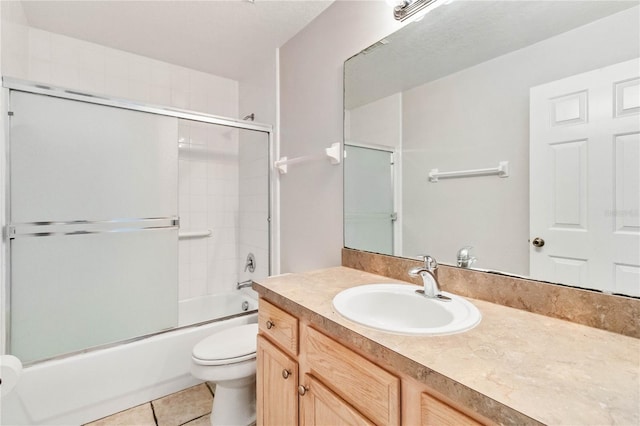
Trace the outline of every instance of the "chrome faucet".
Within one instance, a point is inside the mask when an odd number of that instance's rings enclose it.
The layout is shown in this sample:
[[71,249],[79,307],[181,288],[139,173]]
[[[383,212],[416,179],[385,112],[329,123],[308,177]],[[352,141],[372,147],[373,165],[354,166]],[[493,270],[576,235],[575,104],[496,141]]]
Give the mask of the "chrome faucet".
[[408,272],[409,276],[414,277],[420,276],[423,281],[424,288],[420,290],[416,290],[416,292],[422,294],[426,297],[441,300],[448,301],[452,300],[450,298],[441,294],[441,292],[436,272],[438,265],[435,259],[427,254],[423,256],[419,256],[424,262],[424,266],[411,268]]
[[471,255],[471,249],[474,247],[469,246],[465,246],[460,249],[457,253],[457,266],[464,268],[470,268],[472,264],[476,261],[475,257]]

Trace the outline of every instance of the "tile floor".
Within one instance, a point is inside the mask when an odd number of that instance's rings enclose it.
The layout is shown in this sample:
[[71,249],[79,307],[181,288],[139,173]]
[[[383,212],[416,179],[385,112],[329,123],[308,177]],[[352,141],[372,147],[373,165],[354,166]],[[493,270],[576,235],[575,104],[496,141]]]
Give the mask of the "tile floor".
[[206,383],[198,385],[141,405],[134,407],[87,424],[84,426],[209,426],[211,410],[214,394]]

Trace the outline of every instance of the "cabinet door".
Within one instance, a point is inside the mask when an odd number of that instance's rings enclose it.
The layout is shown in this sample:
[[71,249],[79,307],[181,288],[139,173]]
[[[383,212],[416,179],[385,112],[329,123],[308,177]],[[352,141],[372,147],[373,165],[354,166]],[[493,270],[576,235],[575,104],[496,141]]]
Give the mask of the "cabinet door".
[[261,335],[258,335],[257,348],[257,375],[256,379],[257,391],[257,426],[281,426],[296,425],[298,421],[298,396],[297,389],[298,367],[297,362],[286,355]]
[[318,379],[330,387],[333,392],[360,412],[377,424],[383,424],[389,426],[400,426],[400,380],[379,366],[347,348],[330,338],[310,327],[301,327],[301,351],[304,355],[303,360],[303,372],[311,372]]
[[421,393],[421,425],[426,426],[480,426],[481,424],[468,416],[426,393]]
[[306,392],[300,397],[301,411],[301,425],[306,426],[342,426],[361,425],[374,426],[374,424],[343,400],[332,392],[320,382],[308,374],[305,376]]

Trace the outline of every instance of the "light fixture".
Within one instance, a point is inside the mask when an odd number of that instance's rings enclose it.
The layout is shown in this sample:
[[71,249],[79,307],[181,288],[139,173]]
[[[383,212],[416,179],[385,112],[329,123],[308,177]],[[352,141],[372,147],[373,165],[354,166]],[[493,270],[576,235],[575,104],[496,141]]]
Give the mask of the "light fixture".
[[441,5],[450,3],[453,0],[386,0],[393,8],[393,12],[395,20],[403,21],[413,16],[418,20],[422,19],[428,12]]

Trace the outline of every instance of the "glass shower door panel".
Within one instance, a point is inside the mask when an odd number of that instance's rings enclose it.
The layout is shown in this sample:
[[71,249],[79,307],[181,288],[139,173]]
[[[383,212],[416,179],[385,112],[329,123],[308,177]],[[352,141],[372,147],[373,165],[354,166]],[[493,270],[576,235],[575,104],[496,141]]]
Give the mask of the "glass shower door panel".
[[10,107],[13,114],[10,118],[11,221],[15,223],[89,221],[177,216],[177,119],[169,117],[41,95],[11,91]]
[[177,118],[70,100],[12,91],[10,95],[10,199],[9,226],[11,271],[10,292],[10,350],[26,363],[163,330],[177,325],[177,149]]
[[177,321],[177,228],[76,235],[57,235],[41,237],[25,236],[11,241],[12,269],[10,347],[11,353],[27,363],[96,346],[120,341],[174,327]]
[[382,150],[345,145],[346,154],[344,169],[344,200],[345,218],[344,229],[345,247],[393,255],[393,221],[394,215],[392,161],[391,152]]

